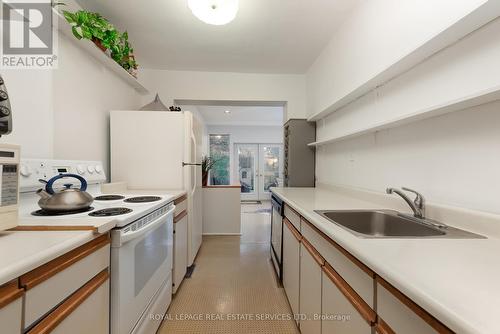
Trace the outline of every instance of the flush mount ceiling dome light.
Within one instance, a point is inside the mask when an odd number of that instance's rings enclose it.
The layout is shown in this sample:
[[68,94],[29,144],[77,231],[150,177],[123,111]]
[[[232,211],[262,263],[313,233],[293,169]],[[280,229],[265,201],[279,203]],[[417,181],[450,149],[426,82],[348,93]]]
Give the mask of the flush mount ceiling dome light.
[[214,25],[224,25],[232,21],[235,17],[238,11],[238,4],[239,0],[188,0],[188,5],[192,12],[197,18],[206,23]]

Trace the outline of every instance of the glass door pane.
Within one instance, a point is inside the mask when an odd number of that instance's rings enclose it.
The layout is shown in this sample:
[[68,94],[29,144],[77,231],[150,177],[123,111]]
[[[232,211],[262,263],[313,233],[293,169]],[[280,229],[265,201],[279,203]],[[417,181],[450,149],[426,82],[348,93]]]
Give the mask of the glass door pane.
[[269,187],[279,187],[278,179],[282,177],[282,145],[278,144],[261,144],[259,148],[260,154],[260,173],[261,179],[259,191],[259,199],[269,199],[270,197]]
[[259,182],[258,175],[258,144],[235,144],[236,175],[238,176],[241,187],[241,198],[244,200],[258,200],[258,186]]

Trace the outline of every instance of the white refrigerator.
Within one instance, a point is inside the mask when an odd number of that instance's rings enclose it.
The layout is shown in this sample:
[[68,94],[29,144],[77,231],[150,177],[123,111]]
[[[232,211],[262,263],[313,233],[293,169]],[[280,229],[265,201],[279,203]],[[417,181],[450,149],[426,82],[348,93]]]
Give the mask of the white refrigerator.
[[202,201],[201,176],[202,124],[191,112],[143,111],[110,111],[110,138],[111,178],[112,182],[126,181],[129,189],[152,190],[174,190],[183,189],[188,192],[188,266],[192,265],[202,241]]

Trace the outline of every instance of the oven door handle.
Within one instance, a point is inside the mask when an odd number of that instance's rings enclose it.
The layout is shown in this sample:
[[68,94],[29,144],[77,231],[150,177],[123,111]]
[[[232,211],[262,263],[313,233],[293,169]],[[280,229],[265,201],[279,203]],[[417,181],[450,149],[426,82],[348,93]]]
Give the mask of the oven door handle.
[[128,232],[122,235],[120,235],[120,244],[123,244],[142,235],[156,227],[164,223],[164,218],[168,216],[169,215],[173,215],[173,214],[175,210],[175,206],[172,206],[172,208],[161,216],[159,217],[153,222],[138,230],[132,232]]

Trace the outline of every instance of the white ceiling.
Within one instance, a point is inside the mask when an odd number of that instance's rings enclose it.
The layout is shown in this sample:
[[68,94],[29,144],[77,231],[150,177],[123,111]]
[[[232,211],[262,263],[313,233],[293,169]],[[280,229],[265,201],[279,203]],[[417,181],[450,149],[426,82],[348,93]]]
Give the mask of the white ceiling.
[[[207,125],[234,125],[257,126],[281,126],[283,123],[283,115],[284,111],[283,107],[243,106],[196,106],[197,110],[201,113]],[[229,114],[225,113],[226,110],[232,111]],[[187,111],[190,107],[183,107]]]
[[266,73],[304,73],[318,56],[348,12],[357,4],[365,0],[240,0],[240,9],[234,21],[224,26],[214,26],[203,23],[193,16],[187,5],[187,0],[149,0],[145,1],[129,0],[78,0],[82,7],[99,12],[119,28],[128,30],[139,63],[142,67],[159,69]]

